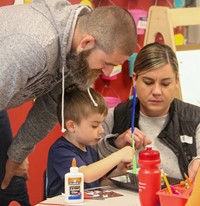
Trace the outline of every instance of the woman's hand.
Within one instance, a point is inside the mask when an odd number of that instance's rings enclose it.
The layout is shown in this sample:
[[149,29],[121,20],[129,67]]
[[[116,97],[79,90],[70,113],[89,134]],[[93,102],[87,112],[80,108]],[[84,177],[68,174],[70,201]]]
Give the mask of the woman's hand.
[[194,182],[195,178],[199,168],[200,168],[200,159],[198,158],[196,159],[194,159],[190,165],[188,170],[188,174],[191,181],[192,182]]
[[[137,128],[135,128],[134,131],[134,133],[135,149],[140,149],[141,147],[145,147],[146,145],[151,144],[151,140],[140,130]],[[129,129],[127,130],[116,138],[115,143],[116,147],[120,148],[119,149],[129,145],[130,147],[132,144],[132,136],[131,129]]]

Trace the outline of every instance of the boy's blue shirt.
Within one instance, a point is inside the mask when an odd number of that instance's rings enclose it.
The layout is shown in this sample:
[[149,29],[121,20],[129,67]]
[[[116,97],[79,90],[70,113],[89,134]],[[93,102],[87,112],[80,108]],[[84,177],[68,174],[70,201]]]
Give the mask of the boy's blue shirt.
[[[59,137],[54,143],[49,150],[47,170],[48,178],[47,196],[52,197],[58,195],[60,195],[63,191],[64,193],[64,178],[65,174],[69,172],[73,158],[76,158],[76,162],[77,166],[78,167],[91,164],[95,162],[99,161],[99,157],[97,151],[90,146],[86,146],[87,152],[85,152],[78,148],[63,137]],[[96,187],[100,187],[100,179],[96,181],[91,183],[84,183],[84,189]]]

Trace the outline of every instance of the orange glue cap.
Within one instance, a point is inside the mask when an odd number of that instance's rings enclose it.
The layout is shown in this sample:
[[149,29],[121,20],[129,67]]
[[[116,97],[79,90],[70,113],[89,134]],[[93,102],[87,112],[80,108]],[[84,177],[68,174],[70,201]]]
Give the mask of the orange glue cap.
[[76,167],[76,159],[74,157],[72,160],[72,165],[70,166],[75,167]]

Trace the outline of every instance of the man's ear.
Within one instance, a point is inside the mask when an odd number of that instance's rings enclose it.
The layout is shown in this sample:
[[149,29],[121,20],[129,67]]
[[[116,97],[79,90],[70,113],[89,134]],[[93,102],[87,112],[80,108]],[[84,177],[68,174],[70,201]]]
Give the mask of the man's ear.
[[93,36],[89,35],[84,35],[81,40],[77,47],[77,53],[81,53],[80,52],[88,50],[94,48],[96,43],[95,40],[95,38]]
[[74,121],[70,120],[66,121],[65,124],[66,130],[72,133],[75,131],[75,127],[74,124],[75,126]]

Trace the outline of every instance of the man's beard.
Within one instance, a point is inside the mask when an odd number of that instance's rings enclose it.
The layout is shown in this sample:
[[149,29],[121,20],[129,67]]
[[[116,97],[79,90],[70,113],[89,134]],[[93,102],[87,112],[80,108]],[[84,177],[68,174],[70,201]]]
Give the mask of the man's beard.
[[89,56],[92,51],[92,49],[90,50],[84,51],[79,53],[78,55],[74,52],[70,53],[67,57],[66,61],[66,65],[69,70],[70,77],[72,78],[72,84],[75,84],[79,89],[84,90],[85,90],[92,85],[102,72],[101,69],[95,69],[89,68],[89,66],[86,58]]

